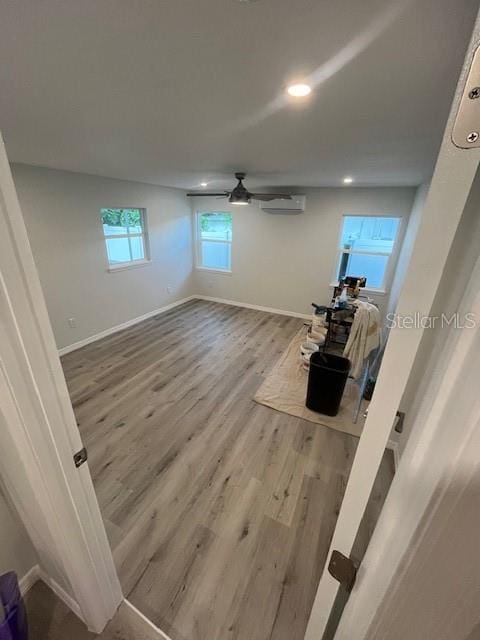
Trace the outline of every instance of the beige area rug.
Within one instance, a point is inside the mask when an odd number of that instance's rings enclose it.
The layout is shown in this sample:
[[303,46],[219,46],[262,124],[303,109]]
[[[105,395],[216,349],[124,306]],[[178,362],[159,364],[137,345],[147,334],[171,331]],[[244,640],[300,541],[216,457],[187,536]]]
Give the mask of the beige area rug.
[[308,372],[303,366],[300,356],[300,343],[306,339],[306,330],[302,329],[292,340],[288,347],[258,390],[254,398],[256,402],[274,409],[357,437],[361,435],[364,422],[363,413],[368,405],[367,401],[363,400],[356,425],[353,420],[359,397],[359,385],[351,379],[347,381],[339,413],[333,417],[324,415],[310,410],[305,406]]

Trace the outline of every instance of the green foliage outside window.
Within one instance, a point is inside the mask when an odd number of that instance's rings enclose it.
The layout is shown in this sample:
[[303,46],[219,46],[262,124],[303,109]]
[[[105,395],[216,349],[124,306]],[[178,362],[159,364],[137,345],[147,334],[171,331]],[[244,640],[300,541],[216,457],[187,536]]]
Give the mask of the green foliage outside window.
[[102,216],[102,224],[114,227],[142,227],[142,222],[141,211],[138,209],[116,209],[104,208],[101,210]]
[[218,212],[220,213],[202,213],[200,217],[200,228],[202,232],[214,232],[222,230],[227,233],[231,233],[232,225],[232,216],[228,213]]

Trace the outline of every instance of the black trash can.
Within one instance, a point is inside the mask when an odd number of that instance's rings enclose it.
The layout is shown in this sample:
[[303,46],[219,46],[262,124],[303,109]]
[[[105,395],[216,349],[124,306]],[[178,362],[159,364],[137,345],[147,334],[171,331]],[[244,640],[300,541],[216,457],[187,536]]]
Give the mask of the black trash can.
[[330,416],[334,416],[338,414],[344,390],[351,366],[349,359],[328,353],[318,352],[313,353],[310,359],[310,363],[306,403],[307,408],[319,413]]

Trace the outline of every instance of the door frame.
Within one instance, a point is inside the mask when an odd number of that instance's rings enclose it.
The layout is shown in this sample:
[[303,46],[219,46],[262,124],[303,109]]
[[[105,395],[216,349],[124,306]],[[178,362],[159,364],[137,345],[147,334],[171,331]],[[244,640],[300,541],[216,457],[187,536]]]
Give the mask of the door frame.
[[59,357],[3,142],[0,134],[0,221],[2,229],[0,236],[0,434],[2,445],[0,449],[0,474],[3,484],[15,506],[37,550],[41,569],[71,595],[90,631],[101,632],[115,613],[123,597],[87,463],[76,469],[72,455],[83,447],[74,415]]
[[[416,311],[420,317],[429,315],[439,286],[448,255],[480,161],[480,149],[463,150],[454,146],[450,136],[475,49],[480,44],[480,28],[477,16],[448,119],[433,176],[423,210],[409,266],[396,310],[397,315],[410,316]],[[394,327],[390,332],[374,393],[352,467],[327,558],[335,548],[346,556],[350,555],[397,412],[418,352],[425,329],[419,327],[406,330]],[[338,582],[327,572],[328,558],[319,584],[304,640],[320,640],[325,631],[338,589]],[[405,467],[400,463],[397,477],[404,473]],[[355,639],[361,637],[355,628]]]
[[[428,620],[428,636],[438,638],[450,637],[466,638],[479,619],[478,604],[478,578],[480,567],[475,534],[473,552],[464,524],[466,517],[464,499],[466,495],[478,506],[478,481],[480,469],[480,397],[478,393],[478,380],[480,369],[480,256],[465,287],[458,309],[459,317],[465,318],[469,314],[477,320],[474,328],[461,330],[451,327],[435,363],[430,380],[412,425],[410,436],[375,530],[361,566],[357,582],[350,596],[334,640],[356,640],[406,637],[407,626],[413,638],[425,637],[423,623]],[[417,627],[401,607],[412,608],[411,593],[418,603],[415,612]],[[460,591],[452,594],[453,584],[462,586]],[[442,540],[448,530],[449,548]],[[444,555],[438,557],[439,547],[443,547]],[[478,520],[473,526],[478,530]]]

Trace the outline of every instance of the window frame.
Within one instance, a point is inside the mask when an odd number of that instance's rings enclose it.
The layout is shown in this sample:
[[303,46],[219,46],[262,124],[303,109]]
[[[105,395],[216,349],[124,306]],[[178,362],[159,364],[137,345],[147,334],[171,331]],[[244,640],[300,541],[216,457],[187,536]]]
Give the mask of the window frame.
[[[392,279],[393,267],[397,258],[403,232],[404,217],[399,215],[387,214],[383,214],[379,215],[375,214],[355,213],[342,214],[337,244],[332,282],[330,286],[337,286],[339,281],[339,273],[341,257],[344,254],[364,255],[375,256],[387,256],[387,263],[384,270],[383,279],[380,287],[373,287],[368,285],[368,278],[367,285],[363,290],[370,293],[380,295],[386,295]],[[346,217],[375,218],[382,218],[395,219],[399,221],[393,246],[391,252],[380,251],[376,252],[361,250],[342,249],[340,245],[343,233],[344,223]]]
[[[103,235],[103,240],[108,272],[114,272],[151,265],[149,243],[147,210],[145,207],[133,206],[101,206],[100,211],[101,224]],[[139,210],[141,217],[142,232],[138,232],[126,234],[116,234],[106,235],[103,228],[102,211],[105,209],[120,210],[124,209]],[[108,253],[107,240],[112,239],[131,238],[138,237],[142,238],[143,250],[144,258],[115,263],[110,262]],[[129,249],[131,255],[131,244],[129,240]]]
[[[232,275],[233,251],[233,215],[231,211],[221,210],[202,210],[195,213],[195,270],[226,275]],[[206,267],[201,264],[202,247],[201,247],[203,240],[201,234],[200,223],[202,214],[223,213],[231,216],[232,224],[231,240],[210,239],[204,241],[230,245],[230,268],[226,269]]]

